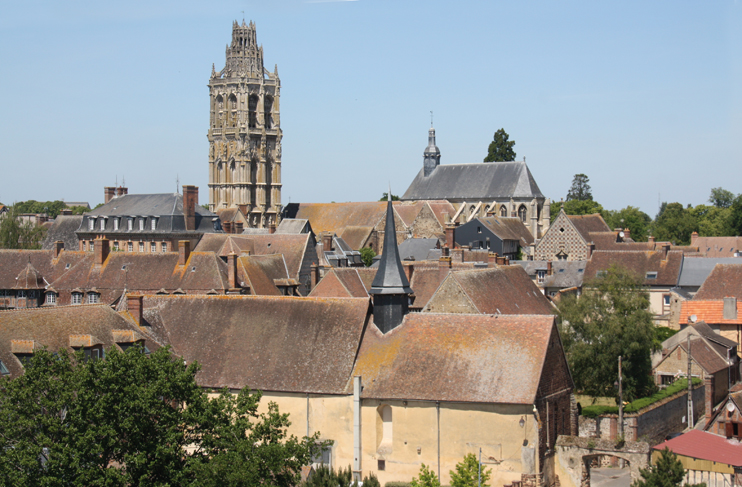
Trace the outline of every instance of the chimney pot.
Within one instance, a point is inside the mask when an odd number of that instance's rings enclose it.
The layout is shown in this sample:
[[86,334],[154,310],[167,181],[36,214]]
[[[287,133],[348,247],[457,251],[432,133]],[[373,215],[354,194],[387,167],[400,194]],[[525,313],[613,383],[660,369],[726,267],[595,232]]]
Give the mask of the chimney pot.
[[311,281],[310,286],[311,286],[310,290],[314,289],[317,285],[319,281],[319,267],[317,263],[313,263],[311,266]]
[[493,266],[497,264],[497,258],[498,254],[496,253],[489,252],[488,255],[488,264],[491,266]]
[[323,251],[325,252],[332,251],[333,249],[333,234],[331,233],[325,233],[322,237]]
[[116,188],[114,187],[104,187],[104,203],[107,203],[111,201],[116,195]]
[[242,234],[244,229],[244,225],[243,222],[239,221],[235,221],[234,223],[233,221],[233,229],[235,234]]
[[233,233],[232,228],[232,222],[230,221],[224,221],[222,224],[222,225],[224,232],[224,233],[231,234]]
[[237,288],[237,265],[236,260],[237,256],[235,252],[231,252],[228,256],[228,274],[229,288],[233,289]]
[[178,243],[179,247],[178,248],[179,252],[178,265],[183,266],[187,264],[190,254],[191,250],[190,249],[190,240],[180,240]]
[[698,232],[694,231],[691,235],[691,246],[696,246],[696,243],[699,236]]
[[100,236],[95,239],[94,252],[95,265],[103,265],[107,258],[110,250],[109,244],[109,240],[104,237]]
[[445,230],[446,234],[446,244],[449,249],[455,249],[455,237],[456,225],[448,223]]
[[186,231],[192,231],[196,229],[196,215],[195,208],[198,203],[198,187],[190,185],[183,185],[183,209],[185,220]]

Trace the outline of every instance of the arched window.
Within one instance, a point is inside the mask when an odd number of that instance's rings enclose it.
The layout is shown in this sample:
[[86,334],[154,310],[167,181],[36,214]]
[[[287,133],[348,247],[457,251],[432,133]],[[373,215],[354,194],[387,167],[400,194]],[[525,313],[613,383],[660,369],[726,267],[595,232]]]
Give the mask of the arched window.
[[234,183],[236,179],[235,166],[235,162],[231,161],[229,168],[229,175],[228,182]]
[[264,98],[264,124],[266,129],[272,128],[272,112],[273,98],[267,94]]
[[502,217],[506,217],[508,216],[507,207],[504,205],[502,205],[500,209],[500,216]]
[[229,127],[235,127],[237,123],[237,98],[233,93],[229,98],[228,102],[229,112]]
[[216,126],[219,127],[223,124],[224,118],[224,103],[223,99],[220,94],[216,99]]
[[525,206],[526,205],[521,205],[518,210],[518,215],[522,222],[524,223],[526,222],[527,214],[527,210]]
[[257,108],[259,100],[257,95],[250,95],[248,102],[249,119],[248,124],[249,128],[253,128],[257,127]]

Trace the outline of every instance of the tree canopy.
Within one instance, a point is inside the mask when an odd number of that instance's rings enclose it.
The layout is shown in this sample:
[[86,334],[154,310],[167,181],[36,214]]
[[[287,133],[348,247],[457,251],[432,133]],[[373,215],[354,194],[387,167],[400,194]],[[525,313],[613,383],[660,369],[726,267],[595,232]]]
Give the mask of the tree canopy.
[[575,175],[573,179],[572,184],[566,196],[566,201],[578,200],[582,201],[591,200],[593,199],[589,183],[589,179],[587,175],[581,173]]
[[630,231],[630,235],[633,240],[639,242],[647,241],[652,221],[650,216],[633,206],[629,206],[617,211],[609,210],[603,212],[604,219],[610,228],[628,228]]
[[418,477],[414,477],[410,483],[410,487],[441,487],[440,482],[436,474],[427,466],[423,463],[421,466]]
[[718,208],[729,208],[731,205],[735,197],[733,193],[720,187],[712,188],[708,202],[714,206]]
[[373,262],[373,258],[377,255],[374,250],[368,247],[364,247],[360,249],[361,258],[363,262],[366,267],[370,267]]
[[568,294],[559,301],[557,315],[567,357],[577,390],[592,396],[610,396],[618,394],[614,384],[618,376],[618,357],[622,355],[624,397],[629,400],[651,394],[655,388],[651,375],[651,353],[657,349],[654,326],[649,308],[649,294],[641,285],[641,280],[625,268],[613,266],[603,275],[585,283],[582,295]]
[[13,485],[169,486],[173,485],[216,486],[268,485],[285,486],[298,484],[301,467],[307,464],[320,447],[316,436],[300,439],[287,436],[288,415],[280,413],[272,402],[265,413],[257,412],[261,394],[244,390],[235,396],[226,390],[212,400],[195,382],[198,364],[187,365],[164,348],[147,355],[136,345],[123,352],[110,348],[101,360],[85,360],[83,354],[71,355],[63,350],[55,353],[40,349],[26,362],[24,376],[0,382],[0,478]]
[[[55,218],[60,214],[63,209],[67,209],[67,204],[64,202],[59,200],[42,202],[34,200],[29,200],[27,201],[18,202],[13,205],[19,213],[46,213],[51,218]],[[81,206],[70,207],[73,214],[81,214],[90,211],[87,207]]]
[[450,471],[451,483],[451,487],[476,487],[480,485],[483,487],[489,487],[488,481],[491,475],[491,470],[482,465],[481,472],[481,484],[479,483],[480,477],[479,466],[479,462],[477,458],[474,454],[470,453],[465,456],[463,460],[456,465],[455,470]]
[[515,160],[516,154],[513,149],[515,142],[509,140],[509,135],[501,128],[495,132],[493,139],[488,148],[488,153],[482,162],[506,162]]
[[0,216],[0,248],[9,249],[37,249],[41,247],[41,242],[45,235],[46,229],[37,225],[33,222],[29,220],[24,221],[20,217],[20,212],[14,204],[4,215]]
[[698,224],[697,220],[688,208],[684,208],[682,204],[676,202],[665,204],[653,225],[653,235],[660,241],[668,241],[673,242],[677,245],[688,245],[691,239],[691,235],[694,231],[698,231]]
[[[388,199],[388,192],[384,192],[379,200],[380,201],[387,201]],[[393,202],[394,201],[399,201],[400,199],[401,198],[397,195],[392,194],[391,198]]]
[[[666,447],[661,453],[660,457],[655,464],[645,469],[639,469],[643,480],[638,480],[632,483],[631,487],[677,487],[681,485],[685,476],[685,470],[681,462],[677,459],[676,455]],[[685,484],[686,487],[705,487],[705,483],[691,485]]]
[[[591,199],[589,200],[571,200],[563,202],[561,207],[562,207],[567,215],[585,215],[598,213],[603,215],[605,211],[599,203]],[[551,212],[550,217],[551,223],[559,215],[559,208],[552,206],[553,210]]]

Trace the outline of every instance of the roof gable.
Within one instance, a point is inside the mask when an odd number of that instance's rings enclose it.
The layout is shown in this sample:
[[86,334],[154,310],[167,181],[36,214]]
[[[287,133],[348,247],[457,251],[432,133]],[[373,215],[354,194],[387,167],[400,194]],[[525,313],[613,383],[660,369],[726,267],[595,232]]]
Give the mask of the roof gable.
[[717,264],[713,269],[698,291],[694,299],[703,300],[722,299],[725,297],[735,297],[738,301],[742,300],[742,264]]

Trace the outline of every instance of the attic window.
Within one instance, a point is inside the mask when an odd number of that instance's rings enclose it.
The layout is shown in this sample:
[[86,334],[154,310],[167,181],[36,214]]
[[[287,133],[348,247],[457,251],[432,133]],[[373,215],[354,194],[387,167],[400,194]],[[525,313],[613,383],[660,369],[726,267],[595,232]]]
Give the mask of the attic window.
[[196,271],[196,267],[194,265],[191,269],[191,272],[195,272]]
[[77,292],[73,292],[72,295],[72,304],[74,305],[78,305],[82,303],[82,293]]
[[88,303],[91,304],[96,304],[100,302],[100,294],[94,292],[90,292],[89,294],[88,292]]
[[0,359],[0,375],[5,376],[9,375],[10,373],[9,371],[3,362]]
[[144,230],[145,220],[143,217],[140,217],[139,222],[139,229],[140,231]]
[[65,269],[69,269],[71,265],[69,264],[71,263],[67,263],[65,266]]
[[104,218],[101,218],[100,221],[100,229],[101,231],[105,230],[105,223],[106,223]]
[[581,268],[576,272],[581,273],[585,272],[584,271],[584,270],[585,269]]
[[89,230],[94,230],[95,220],[94,218],[90,218],[88,221],[88,224]]
[[477,233],[482,233],[481,227],[478,226],[477,229]]
[[646,279],[657,279],[657,272],[649,271],[651,272],[646,272]]
[[559,273],[563,273],[564,271],[563,267],[562,269],[559,269],[558,271]]

